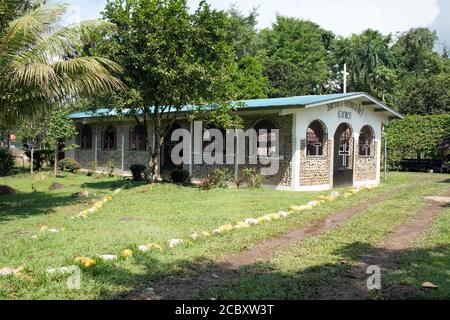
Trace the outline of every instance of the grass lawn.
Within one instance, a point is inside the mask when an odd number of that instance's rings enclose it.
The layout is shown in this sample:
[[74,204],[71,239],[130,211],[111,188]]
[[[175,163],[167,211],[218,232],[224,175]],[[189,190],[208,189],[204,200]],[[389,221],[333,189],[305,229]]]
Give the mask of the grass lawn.
[[[246,278],[222,292],[207,292],[221,297],[256,298],[262,297],[285,298],[286,287],[292,298],[296,293],[295,284],[289,282],[294,275],[309,268],[337,263],[341,255],[337,251],[357,242],[374,243],[399,224],[406,216],[419,210],[422,204],[421,196],[434,194],[445,187],[444,175],[392,174],[388,182],[380,188],[335,201],[301,214],[248,229],[235,231],[203,240],[187,241],[179,247],[169,249],[166,242],[170,239],[188,239],[192,232],[211,231],[221,225],[229,223],[234,224],[243,219],[284,210],[293,205],[302,205],[327,192],[296,193],[263,189],[219,189],[203,191],[193,187],[184,187],[168,184],[143,185],[118,178],[98,178],[77,174],[66,174],[55,179],[48,173],[39,173],[31,176],[25,174],[0,179],[0,184],[6,184],[20,191],[17,195],[0,196],[0,268],[23,266],[26,277],[0,277],[0,299],[97,299],[116,298],[131,291],[146,288],[146,281],[196,269],[206,261],[214,261],[228,254],[245,250],[262,240],[319,219],[340,210],[367,201],[386,191],[396,192],[395,199],[373,207],[351,220],[346,226],[300,244],[270,264],[270,272],[264,265],[265,275],[278,275],[273,279],[282,279],[280,283],[273,283],[269,290],[259,277]],[[112,262],[98,262],[96,266],[83,270],[81,290],[69,290],[66,285],[67,275],[47,276],[46,269],[74,265],[73,260],[76,256],[96,257],[101,254],[119,254],[125,247],[134,250],[133,257]],[[113,193],[118,188],[125,188],[98,212],[83,220],[70,218],[80,211],[91,207],[93,202]],[[162,253],[137,253],[136,246],[148,243],[159,243],[165,248]],[[76,199],[69,195],[82,190],[90,191],[90,199]],[[39,230],[44,225],[53,228],[65,228],[64,232],[54,234]],[[54,182],[62,183],[66,188],[54,191],[47,189]],[[357,247],[346,255],[359,253]],[[442,241],[449,243],[450,239],[442,236]],[[309,280],[312,287],[315,282],[314,277]]]
[[[334,299],[352,279],[344,277],[361,261],[362,255],[369,252],[388,235],[406,221],[409,216],[419,214],[425,203],[423,197],[438,194],[449,187],[448,175],[404,174],[390,174],[393,179],[383,188],[389,188],[398,183],[406,185],[404,189],[398,189],[389,200],[371,207],[350,219],[342,226],[319,236],[297,243],[281,253],[269,263],[252,265],[241,270],[239,279],[221,288],[208,290],[200,294],[201,297],[214,297],[224,299]],[[418,241],[417,248],[398,253],[401,257],[400,269],[388,274],[382,274],[382,287],[394,284],[406,284],[420,288],[421,282],[428,281],[438,285],[438,289],[420,293],[421,298],[450,298],[450,271],[449,267],[450,239],[450,209],[445,209],[432,230]],[[369,296],[369,298],[379,299],[384,297],[376,293]]]
[[426,281],[438,285],[438,289],[426,291],[422,298],[435,299],[450,299],[450,207],[443,211],[430,232],[419,238],[414,244],[413,248],[402,253],[399,257],[399,261],[397,270],[390,272],[386,278],[386,284],[402,284],[420,288],[422,282]]

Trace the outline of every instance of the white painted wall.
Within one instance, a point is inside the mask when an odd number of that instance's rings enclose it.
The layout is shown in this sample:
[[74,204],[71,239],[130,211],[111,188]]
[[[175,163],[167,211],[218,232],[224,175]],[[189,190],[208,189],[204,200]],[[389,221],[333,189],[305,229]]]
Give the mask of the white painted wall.
[[[373,128],[375,135],[375,140],[377,143],[377,181],[367,181],[367,184],[379,183],[380,179],[381,149],[381,145],[382,123],[389,123],[389,114],[384,112],[375,112],[375,106],[364,106],[364,112],[361,116],[355,111],[347,107],[340,107],[328,111],[328,107],[325,105],[308,108],[302,108],[291,110],[284,110],[284,114],[293,113],[295,125],[292,127],[295,132],[293,151],[293,181],[292,190],[304,190],[300,185],[299,177],[300,155],[300,141],[306,138],[307,127],[315,120],[320,120],[325,123],[328,134],[328,139],[334,141],[334,135],[336,130],[341,123],[349,123],[353,132],[353,136],[355,140],[355,149],[353,154],[355,155],[357,150],[359,134],[363,126],[369,125]],[[351,112],[351,119],[339,119],[339,111]],[[316,189],[331,189],[331,185],[313,187]],[[333,175],[333,167],[330,171],[331,179]],[[334,150],[333,144],[330,150]],[[362,101],[354,100],[355,103]],[[332,158],[334,153],[332,151]],[[334,162],[331,158],[332,163]]]

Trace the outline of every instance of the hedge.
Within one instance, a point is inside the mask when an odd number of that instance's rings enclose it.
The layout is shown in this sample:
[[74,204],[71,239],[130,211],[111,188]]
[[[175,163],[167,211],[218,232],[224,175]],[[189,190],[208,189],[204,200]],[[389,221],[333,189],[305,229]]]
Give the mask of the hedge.
[[450,139],[450,114],[443,115],[417,116],[408,116],[401,120],[394,120],[388,125],[385,131],[385,138],[387,139],[388,153],[388,161],[391,166],[395,166],[403,159],[419,159],[420,153],[424,153],[426,158],[439,159],[444,159],[449,150],[443,150],[442,146],[444,141]]

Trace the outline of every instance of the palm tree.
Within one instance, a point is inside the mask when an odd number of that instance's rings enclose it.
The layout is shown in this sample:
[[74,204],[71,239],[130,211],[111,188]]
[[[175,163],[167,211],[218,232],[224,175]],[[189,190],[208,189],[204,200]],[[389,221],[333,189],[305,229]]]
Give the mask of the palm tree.
[[67,4],[58,3],[52,4],[45,4],[35,3],[35,6],[22,16],[10,22],[6,30],[0,33],[0,121],[13,123],[42,111],[51,106],[63,103],[76,97],[87,96],[97,93],[101,93],[117,91],[124,89],[124,84],[113,75],[122,71],[120,66],[105,58],[93,56],[82,56],[78,54],[85,44],[95,40],[99,34],[107,34],[114,29],[114,25],[103,20],[91,20],[63,27],[62,23],[63,17],[68,8]]

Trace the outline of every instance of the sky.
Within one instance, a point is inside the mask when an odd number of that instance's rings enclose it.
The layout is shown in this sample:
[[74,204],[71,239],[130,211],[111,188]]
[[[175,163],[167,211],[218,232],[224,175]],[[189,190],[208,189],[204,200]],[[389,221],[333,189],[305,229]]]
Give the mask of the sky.
[[[430,27],[437,30],[441,43],[450,46],[450,0],[444,0],[209,0],[210,5],[218,9],[228,9],[233,3],[239,9],[245,12],[249,11],[256,7],[259,13],[259,28],[269,27],[274,20],[277,14],[295,17],[310,20],[333,32],[338,35],[348,36],[354,33],[359,33],[368,28],[376,29],[386,34],[406,31],[412,27]],[[74,21],[101,17],[100,13],[104,7],[106,0],[64,0],[72,5],[70,19]],[[189,6],[195,10],[200,0],[188,0]]]

